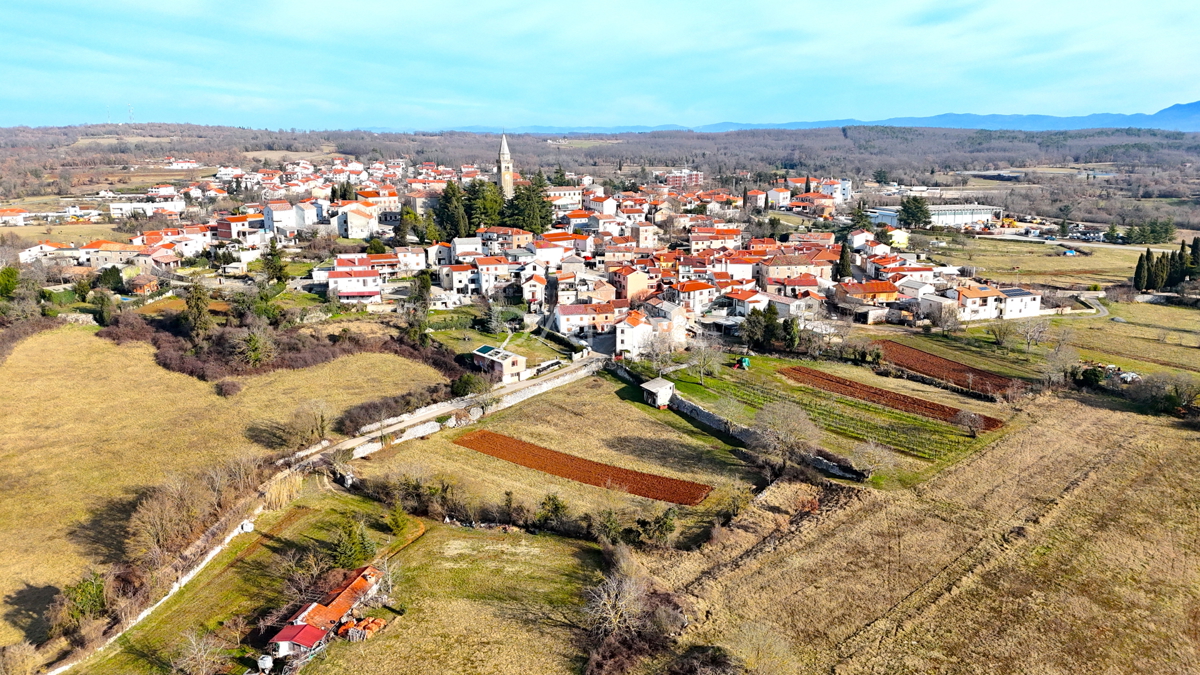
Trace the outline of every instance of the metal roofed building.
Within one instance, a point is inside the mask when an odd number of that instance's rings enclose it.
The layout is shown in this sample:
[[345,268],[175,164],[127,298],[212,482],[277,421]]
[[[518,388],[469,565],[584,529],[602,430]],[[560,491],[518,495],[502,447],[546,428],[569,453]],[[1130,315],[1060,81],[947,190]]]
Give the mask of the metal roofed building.
[[[943,205],[928,205],[932,226],[949,227],[960,227],[980,222],[986,222],[1003,218],[1003,208],[978,204],[945,204]],[[867,212],[873,223],[889,225],[895,227],[901,226],[898,220],[900,210],[900,206],[880,206],[868,210]]]

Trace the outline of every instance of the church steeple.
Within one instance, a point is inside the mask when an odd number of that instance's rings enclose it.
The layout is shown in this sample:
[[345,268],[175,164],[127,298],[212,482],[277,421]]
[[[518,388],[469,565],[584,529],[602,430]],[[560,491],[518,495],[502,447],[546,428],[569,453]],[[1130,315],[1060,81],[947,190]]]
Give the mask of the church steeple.
[[507,140],[506,135],[502,134],[498,165],[499,177],[499,186],[505,199],[512,199],[515,193],[514,186],[514,175],[513,166]]

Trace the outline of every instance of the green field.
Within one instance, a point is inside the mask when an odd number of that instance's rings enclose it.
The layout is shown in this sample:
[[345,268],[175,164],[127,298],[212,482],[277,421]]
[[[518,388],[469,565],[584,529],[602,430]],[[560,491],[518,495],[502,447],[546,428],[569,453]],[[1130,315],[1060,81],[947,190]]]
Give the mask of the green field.
[[[731,420],[751,427],[757,410],[772,402],[785,401],[801,406],[824,434],[819,443],[823,448],[854,459],[860,445],[867,442],[875,442],[893,450],[899,455],[878,471],[874,480],[877,485],[906,484],[926,476],[1002,436],[1007,431],[1003,429],[972,439],[961,429],[949,424],[860,400],[797,384],[778,373],[779,369],[792,365],[820,368],[824,363],[760,357],[753,357],[751,369],[747,371],[724,366],[716,377],[706,377],[704,385],[700,385],[697,377],[683,370],[671,374],[668,378],[675,382],[679,394],[704,406]],[[992,414],[999,412],[982,410],[981,406],[964,405]]]
[[[283,581],[271,572],[280,554],[289,548],[312,544],[327,545],[330,541],[331,529],[343,521],[365,516],[373,523],[382,517],[382,505],[363,498],[318,487],[318,480],[310,480],[308,493],[288,508],[264,515],[257,523],[257,531],[239,536],[192,581],[143,622],[125,634],[119,646],[101,653],[87,664],[86,672],[95,674],[160,673],[179,645],[182,636],[192,631],[222,633],[223,623],[238,615],[253,624],[253,619],[265,610],[285,603],[287,599],[282,592]],[[240,662],[234,673],[253,665],[253,649],[230,644],[226,654],[230,660]],[[369,532],[382,550],[396,542],[396,538],[384,533],[381,527],[372,527]]]

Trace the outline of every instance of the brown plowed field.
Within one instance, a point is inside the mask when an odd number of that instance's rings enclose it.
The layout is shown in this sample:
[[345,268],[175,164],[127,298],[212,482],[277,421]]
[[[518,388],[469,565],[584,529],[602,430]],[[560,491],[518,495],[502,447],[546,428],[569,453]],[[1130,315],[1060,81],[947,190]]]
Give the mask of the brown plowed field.
[[[813,369],[800,366],[782,368],[780,372],[790,379],[800,383],[827,391],[875,403],[898,410],[952,423],[960,409],[875,387]],[[983,428],[988,431],[999,429],[1004,423],[1000,420],[989,416],[979,415],[983,422]]]
[[529,468],[583,483],[604,488],[619,489],[642,497],[685,505],[698,505],[713,488],[706,485],[624,469],[559,452],[486,430],[479,430],[467,434],[455,440],[454,444]]
[[889,340],[878,341],[883,353],[885,360],[905,369],[952,383],[960,387],[985,394],[998,394],[1004,392],[1012,385],[1021,385],[1018,381],[947,359]]

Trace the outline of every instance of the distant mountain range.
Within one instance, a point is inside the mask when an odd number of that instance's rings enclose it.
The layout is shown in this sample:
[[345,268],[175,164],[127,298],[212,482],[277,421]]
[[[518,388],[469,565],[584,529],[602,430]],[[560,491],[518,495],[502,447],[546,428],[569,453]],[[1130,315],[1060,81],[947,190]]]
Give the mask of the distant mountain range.
[[[606,134],[680,130],[690,130],[698,132],[721,132],[752,129],[806,129],[851,126],[881,126],[1040,131],[1071,130],[1102,128],[1141,128],[1180,131],[1200,131],[1200,101],[1174,105],[1153,114],[1128,114],[1100,113],[1083,116],[1063,117],[1044,115],[1007,115],[945,114],[927,117],[902,117],[871,121],[852,119],[760,124],[725,122],[692,127],[677,125],[597,127],[569,127],[529,126],[509,128],[482,126],[471,126],[441,129],[477,133],[499,133],[504,130],[510,133],[560,135],[577,133],[588,134]],[[410,132],[415,130],[375,127],[365,130],[379,132]]]

